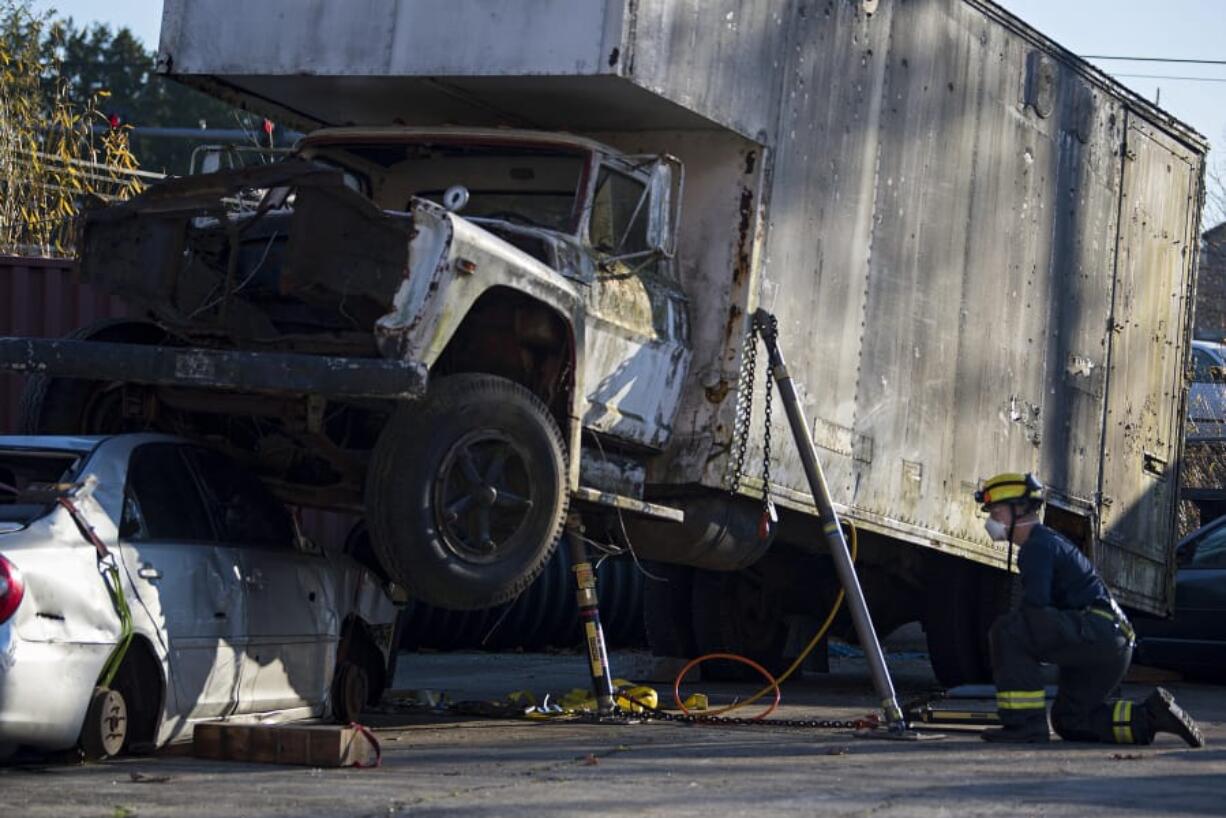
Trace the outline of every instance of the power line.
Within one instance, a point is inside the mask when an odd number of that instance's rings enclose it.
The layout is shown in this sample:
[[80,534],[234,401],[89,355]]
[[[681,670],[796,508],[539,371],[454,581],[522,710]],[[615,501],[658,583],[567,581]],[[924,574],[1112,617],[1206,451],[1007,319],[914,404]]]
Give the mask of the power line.
[[1204,77],[1182,76],[1159,75],[1139,74],[1112,74],[1112,76],[1119,78],[1137,78],[1167,80],[1182,81],[1192,81],[1218,83],[1226,83],[1226,77]]
[[1166,58],[1131,56],[1085,55],[1079,55],[1084,59],[1091,59],[1125,61],[1152,62],[1193,64],[1208,65],[1226,65],[1226,60],[1185,59],[1181,58]]

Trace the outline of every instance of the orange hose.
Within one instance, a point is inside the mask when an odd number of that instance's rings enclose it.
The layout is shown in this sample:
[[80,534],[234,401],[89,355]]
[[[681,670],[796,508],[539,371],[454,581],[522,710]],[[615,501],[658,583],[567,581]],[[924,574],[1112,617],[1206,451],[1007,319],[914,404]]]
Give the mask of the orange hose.
[[[675,679],[673,692],[676,706],[686,715],[692,714],[685,706],[680,695],[680,686],[688,672],[702,662],[713,659],[726,659],[750,666],[762,675],[768,681],[768,689],[774,689],[774,701],[761,713],[752,717],[752,721],[764,719],[776,710],[781,700],[781,692],[779,684],[770,672],[756,661],[740,655],[729,653],[710,653],[691,660],[684,666]],[[699,716],[716,716],[743,706],[743,703],[734,703],[728,706]]]
[[[767,679],[769,683],[746,700],[738,702],[707,714],[713,716],[732,711],[752,704],[773,690],[775,695],[774,703],[762,713],[751,718],[755,720],[763,719],[777,708],[781,699],[780,683],[791,677],[828,631],[844,600],[846,590],[840,589],[826,619],[807,645],[778,679],[758,663],[744,656],[728,653],[710,653],[691,660],[677,675],[674,682],[674,699],[676,704],[684,713],[689,714],[680,698],[679,689],[682,680],[694,666],[713,658],[721,658],[739,662],[751,666]],[[858,556],[858,532],[851,520],[844,520],[851,530],[850,556],[854,564]]]

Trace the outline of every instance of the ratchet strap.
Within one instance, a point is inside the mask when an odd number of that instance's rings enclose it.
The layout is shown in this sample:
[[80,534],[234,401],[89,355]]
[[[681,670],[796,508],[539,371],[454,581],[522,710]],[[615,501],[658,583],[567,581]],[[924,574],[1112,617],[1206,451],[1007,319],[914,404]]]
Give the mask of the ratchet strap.
[[85,539],[95,548],[98,563],[103,573],[104,583],[120,621],[120,633],[116,646],[105,663],[98,683],[100,687],[109,688],[125,656],[133,637],[132,617],[122,586],[116,557],[107,547],[70,496],[60,496],[57,501],[70,515]]

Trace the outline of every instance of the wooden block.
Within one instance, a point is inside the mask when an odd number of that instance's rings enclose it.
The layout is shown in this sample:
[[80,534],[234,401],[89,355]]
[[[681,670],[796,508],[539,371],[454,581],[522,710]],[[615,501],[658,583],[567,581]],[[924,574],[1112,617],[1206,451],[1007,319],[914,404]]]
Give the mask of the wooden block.
[[346,726],[300,725],[265,725],[218,723],[202,723],[195,726],[193,737],[194,756],[202,758],[260,763],[293,764],[320,767],[339,767],[373,763],[375,752],[368,739],[355,728]]

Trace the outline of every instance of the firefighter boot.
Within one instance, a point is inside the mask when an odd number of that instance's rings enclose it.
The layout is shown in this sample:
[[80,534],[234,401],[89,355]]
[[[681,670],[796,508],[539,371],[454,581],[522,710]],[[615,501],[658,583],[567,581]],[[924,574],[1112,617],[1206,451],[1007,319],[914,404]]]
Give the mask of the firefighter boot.
[[1050,741],[1051,735],[1047,720],[1043,718],[986,730],[980,734],[981,739],[995,743],[1044,743]]
[[1150,715],[1152,732],[1166,732],[1179,736],[1190,746],[1199,748],[1206,744],[1201,731],[1192,717],[1176,704],[1171,693],[1160,686],[1145,700],[1143,706]]

